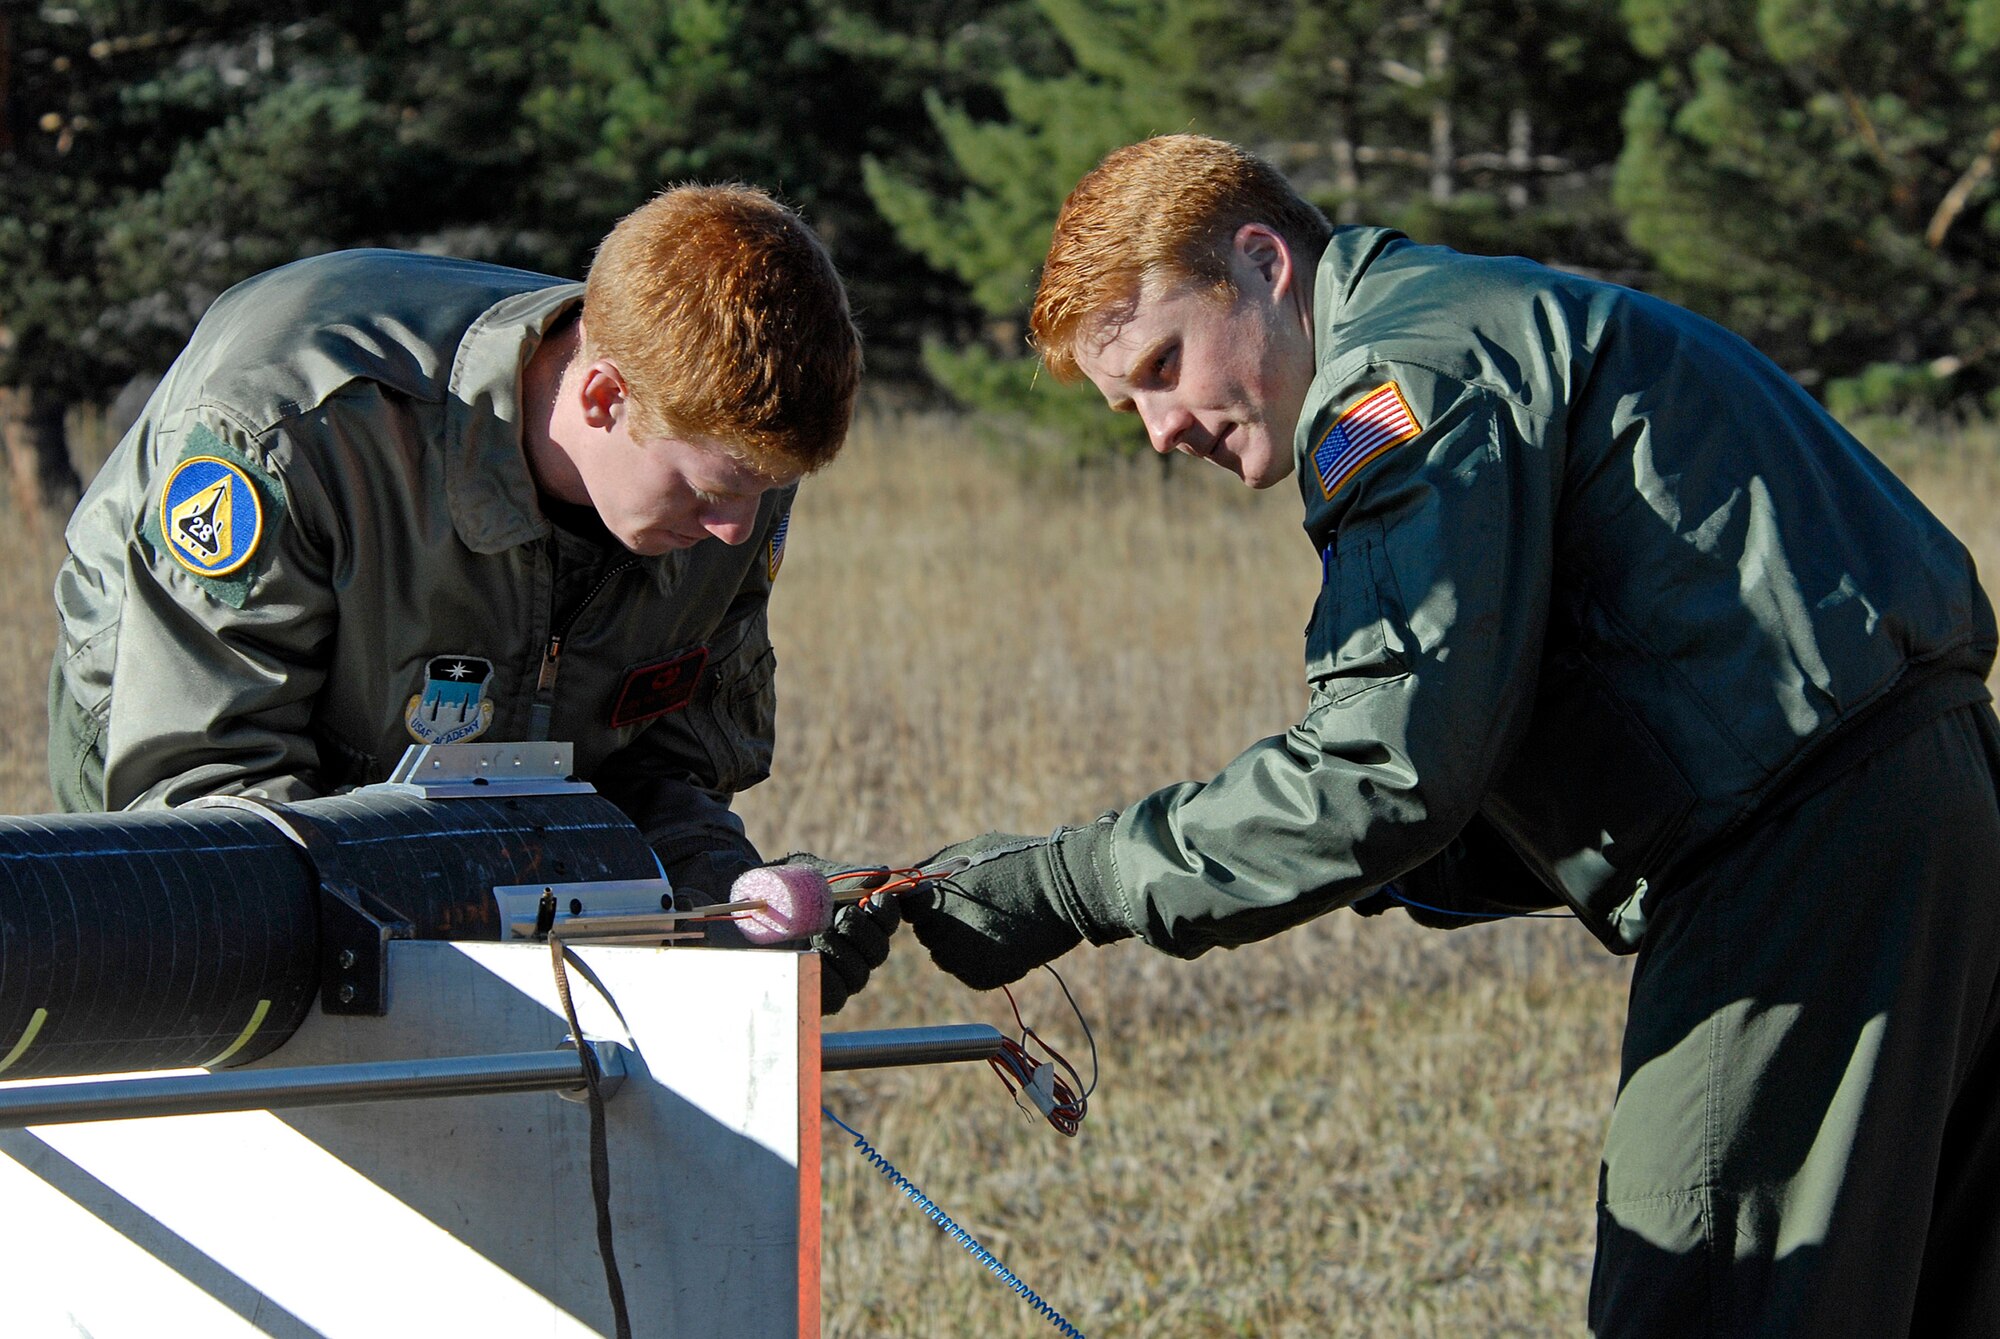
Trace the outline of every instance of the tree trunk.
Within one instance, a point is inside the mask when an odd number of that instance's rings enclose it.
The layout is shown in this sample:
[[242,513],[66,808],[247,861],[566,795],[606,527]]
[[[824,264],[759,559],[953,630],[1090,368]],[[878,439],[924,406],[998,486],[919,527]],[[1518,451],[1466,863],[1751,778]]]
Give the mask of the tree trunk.
[[1456,155],[1453,112],[1448,91],[1452,57],[1452,43],[1442,0],[1427,0],[1426,7],[1430,21],[1426,45],[1426,76],[1431,95],[1431,162],[1429,192],[1432,201],[1439,204],[1450,204],[1455,192],[1454,172]]
[[1517,213],[1528,208],[1531,196],[1529,183],[1532,166],[1532,124],[1530,113],[1524,108],[1516,107],[1509,114],[1507,160],[1510,176],[1505,196],[1510,209]]
[[11,29],[11,18],[4,7],[0,7],[0,155],[9,152],[13,147],[10,107],[12,93],[10,83],[13,63]]
[[1359,195],[1360,177],[1356,161],[1356,146],[1347,121],[1344,119],[1331,138],[1334,184],[1339,196],[1334,222],[1341,224],[1353,224],[1362,221]]
[[81,482],[69,457],[65,419],[68,406],[64,399],[27,386],[0,389],[0,438],[4,443],[14,498],[22,516],[36,522],[46,516],[66,519],[81,495]]

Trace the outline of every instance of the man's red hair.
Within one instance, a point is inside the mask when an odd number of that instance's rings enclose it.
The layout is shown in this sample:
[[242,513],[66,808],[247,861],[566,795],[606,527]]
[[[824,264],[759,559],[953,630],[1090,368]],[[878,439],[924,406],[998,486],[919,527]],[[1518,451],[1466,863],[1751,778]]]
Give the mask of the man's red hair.
[[1076,344],[1089,325],[1135,303],[1143,293],[1190,283],[1220,298],[1234,297],[1228,258],[1238,229],[1249,222],[1268,225],[1281,235],[1302,264],[1315,264],[1333,231],[1327,219],[1267,163],[1234,144],[1190,133],[1156,137],[1112,152],[1073,188],[1058,216],[1030,319],[1032,342],[1057,380],[1077,379]]
[[831,460],[845,438],[862,366],[860,342],[840,279],[824,247],[798,216],[760,190],[740,184],[670,188],[622,219],[601,245],[587,275],[581,357],[612,361],[627,384],[635,434],[641,440],[669,435],[714,440],[759,471],[774,475],[809,472]]

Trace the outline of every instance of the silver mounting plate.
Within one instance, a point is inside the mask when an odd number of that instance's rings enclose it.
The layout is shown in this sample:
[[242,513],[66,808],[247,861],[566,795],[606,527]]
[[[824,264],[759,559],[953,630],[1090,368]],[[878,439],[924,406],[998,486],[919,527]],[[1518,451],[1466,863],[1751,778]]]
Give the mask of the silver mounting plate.
[[404,786],[430,799],[507,795],[594,794],[594,786],[573,779],[574,745],[568,742],[536,741],[409,746],[384,784]]
[[556,906],[553,928],[559,933],[573,926],[583,928],[609,917],[656,920],[676,908],[671,882],[663,878],[638,880],[608,880],[562,883],[552,882],[495,886],[493,894],[502,924],[510,938],[534,938],[543,894],[553,894]]

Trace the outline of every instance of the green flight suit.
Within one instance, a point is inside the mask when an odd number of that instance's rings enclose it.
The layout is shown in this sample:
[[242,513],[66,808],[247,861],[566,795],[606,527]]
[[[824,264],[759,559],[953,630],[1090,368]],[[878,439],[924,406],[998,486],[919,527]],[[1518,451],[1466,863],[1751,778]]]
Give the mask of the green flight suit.
[[2000,1041],[2000,826],[1987,689],[1996,626],[1967,552],[1902,485],[1769,361],[1713,323],[1641,294],[1512,259],[1472,258],[1371,228],[1339,229],[1315,273],[1317,368],[1294,445],[1308,534],[1325,574],[1304,646],[1311,707],[1296,727],[1251,747],[1210,782],[1171,786],[1058,843],[1075,885],[1063,914],[1093,942],[1135,935],[1181,956],[1261,938],[1395,883],[1434,920],[1566,903],[1613,952],[1639,952],[1619,1099],[1606,1144],[1604,1218],[1591,1318],[1601,1335],[1875,1335],[1992,1333],[2000,1323]]
[[382,780],[411,742],[562,740],[576,745],[576,770],[635,819],[676,879],[701,887],[758,858],[727,799],[765,776],[772,750],[774,661],[764,615],[795,490],[766,495],[752,540],[639,557],[620,549],[590,511],[541,500],[522,450],[522,368],[545,336],[581,308],[582,285],[495,266],[380,250],[315,257],[248,280],[219,298],[74,513],[55,593],[62,628],[51,687],[51,780],[65,809],[158,807],[221,791],[292,800]]

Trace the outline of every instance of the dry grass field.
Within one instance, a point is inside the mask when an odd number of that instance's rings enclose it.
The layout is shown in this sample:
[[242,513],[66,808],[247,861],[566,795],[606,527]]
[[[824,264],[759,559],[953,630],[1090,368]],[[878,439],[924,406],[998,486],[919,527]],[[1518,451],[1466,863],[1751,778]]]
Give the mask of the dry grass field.
[[[1102,1075],[1080,1138],[1067,1141],[1013,1107],[985,1067],[959,1066],[830,1078],[826,1103],[1084,1332],[1094,1336],[1581,1335],[1598,1139],[1612,1093],[1627,971],[1572,923],[1540,920],[1444,933],[1339,913],[1272,942],[1183,964],[1131,945],[1073,955],[1061,967],[1094,1029]],[[778,774],[740,806],[767,852],[807,848],[834,859],[907,860],[990,826],[1034,833],[1124,803],[1165,782],[1209,774],[1249,741],[1286,727],[1303,707],[1299,637],[1319,573],[1288,486],[1263,497],[1185,468],[1165,483],[1150,465],[1027,484],[992,462],[955,419],[878,416],[863,423],[846,458],[803,492],[772,614],[782,663]],[[1053,1330],[923,1218],[828,1126],[824,1160],[824,1329],[834,1336],[1037,1336]],[[0,804],[17,813],[48,807],[40,759],[55,540],[6,515],[0,533],[9,639],[0,650]],[[1985,571],[2000,571],[2000,437],[1989,431],[1896,446],[1887,453],[1978,552]],[[1008,1020],[1004,1000],[958,989],[908,940],[836,1027]],[[1053,983],[1040,973],[1017,992],[1028,1020],[1087,1070],[1088,1048]]]
[[[1182,964],[1130,944],[1072,955],[1060,966],[1095,1028],[1103,1077],[1080,1138],[1070,1142],[1014,1108],[983,1067],[830,1080],[826,1102],[1085,1333],[1158,1336],[1581,1335],[1600,1129],[1613,1092],[1627,970],[1571,922],[1530,921],[1444,933],[1341,913],[1267,943]],[[780,767],[742,806],[767,850],[802,848],[853,860],[911,859],[988,826],[1033,833],[1131,801],[1159,784],[1210,774],[1249,741],[1287,726],[1303,707],[1299,637],[1318,577],[1289,486],[1252,496],[1216,471],[1182,470],[1164,489],[1151,465],[1026,488],[986,460],[951,419],[869,422],[842,463],[803,493],[772,615],[782,658]],[[1054,1332],[906,1203],[829,1126],[825,1160],[825,1310],[828,1335],[1031,1335]],[[1982,557],[1984,570],[2000,572],[2000,441],[1991,432],[1915,438],[1882,433],[1885,452]],[[1003,1001],[957,989],[906,942],[878,982],[837,1021],[843,1027],[1009,1019]],[[1086,1050],[1055,986],[1039,974],[1019,993],[1028,1019],[1081,1064]]]

